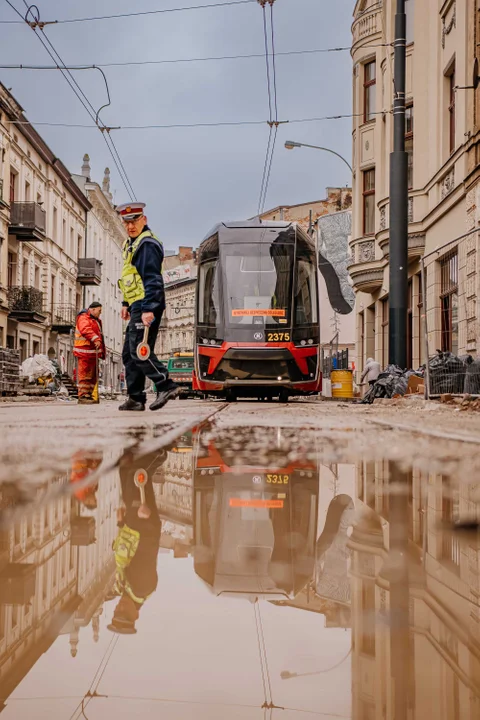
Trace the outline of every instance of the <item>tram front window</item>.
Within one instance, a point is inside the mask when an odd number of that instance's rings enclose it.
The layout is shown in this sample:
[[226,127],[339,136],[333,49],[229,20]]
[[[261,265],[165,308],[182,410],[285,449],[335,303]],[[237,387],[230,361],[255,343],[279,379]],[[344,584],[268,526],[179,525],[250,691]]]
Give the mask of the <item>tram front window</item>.
[[243,243],[237,246],[232,244],[225,245],[222,250],[223,258],[222,264],[224,273],[223,285],[226,298],[228,324],[233,325],[251,325],[256,324],[280,326],[290,324],[290,312],[294,255],[294,244]]

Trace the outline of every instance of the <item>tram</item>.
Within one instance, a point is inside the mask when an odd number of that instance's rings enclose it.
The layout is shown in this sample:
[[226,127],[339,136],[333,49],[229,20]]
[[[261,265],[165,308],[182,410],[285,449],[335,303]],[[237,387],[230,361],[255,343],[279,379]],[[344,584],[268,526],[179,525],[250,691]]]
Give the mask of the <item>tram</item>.
[[241,223],[219,223],[200,245],[198,253],[198,275],[196,305],[195,363],[193,381],[193,390],[235,401],[237,397],[278,398],[285,403],[289,396],[316,394],[321,390],[321,373],[319,351],[320,341],[317,260],[315,242],[297,223],[248,221]]
[[194,473],[194,569],[213,594],[248,599],[284,600],[296,597],[313,578],[315,567],[315,551],[317,531],[319,482],[317,464],[307,461],[289,462],[286,456],[266,465],[252,458],[251,465],[231,466],[213,441],[209,441],[207,452],[197,455]]

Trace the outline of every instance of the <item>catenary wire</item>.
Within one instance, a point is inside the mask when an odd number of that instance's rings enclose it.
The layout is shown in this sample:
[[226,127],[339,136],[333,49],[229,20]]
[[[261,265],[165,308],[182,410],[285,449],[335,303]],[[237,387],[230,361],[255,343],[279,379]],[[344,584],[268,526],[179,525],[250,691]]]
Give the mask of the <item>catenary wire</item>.
[[277,90],[276,68],[275,43],[274,31],[273,8],[273,3],[270,6],[271,19],[270,17],[271,27],[271,45],[272,55],[273,85],[274,104],[275,112],[275,121],[278,122],[278,113]]
[[[100,126],[98,117],[100,110],[96,111],[95,109],[71,73],[67,68],[63,60],[40,26],[41,35],[36,32],[36,27],[32,27],[33,32],[49,55],[52,60],[56,63],[61,62],[60,71],[72,90],[100,131],[114,162],[120,177],[131,199],[136,199],[136,197],[127,174],[124,175],[115,154],[110,146],[105,133],[105,126]],[[10,0],[6,0],[7,4],[22,18],[22,15]],[[31,7],[29,7],[26,0],[22,0],[27,8],[27,13],[22,22],[29,24],[27,17]],[[107,83],[107,92],[109,97],[108,88]]]
[[[177,58],[157,60],[129,61],[106,62],[89,64],[70,64],[65,67],[70,70],[78,70],[117,67],[142,66],[168,64],[176,64],[215,61],[223,61],[245,59],[261,59],[265,58],[265,53],[253,53],[249,54],[245,54],[218,56],[212,56],[188,58]],[[334,47],[330,48],[323,48],[275,52],[275,58],[283,56],[297,56],[313,54],[332,53],[350,51],[351,47]],[[51,66],[41,65],[11,64],[1,64],[0,69],[15,70],[40,70],[61,69],[58,65]],[[369,47],[386,47],[386,43],[379,45],[369,45]]]
[[[56,25],[116,19],[136,17],[178,12],[205,9],[243,5],[255,3],[258,0],[230,0],[227,2],[219,2],[193,6],[187,6],[154,10],[115,14],[111,15],[82,17],[78,18],[65,18],[57,20],[48,21],[47,24],[52,24]],[[20,24],[20,21],[0,21],[1,23],[16,24]]]
[[[108,129],[117,131],[124,130],[169,129],[179,129],[202,128],[232,126],[258,126],[269,124],[269,120],[255,120],[251,121],[235,121],[196,123],[137,125],[129,125],[113,127]],[[309,118],[305,118],[279,121],[279,125],[295,124],[343,119],[348,119],[356,117],[363,117],[363,113],[358,113],[354,114],[342,114]],[[69,123],[59,123],[44,121],[26,121],[9,121],[15,125],[30,125],[73,128],[92,129],[96,130],[99,126],[93,125]],[[391,114],[391,110],[372,113],[372,115],[380,115]]]

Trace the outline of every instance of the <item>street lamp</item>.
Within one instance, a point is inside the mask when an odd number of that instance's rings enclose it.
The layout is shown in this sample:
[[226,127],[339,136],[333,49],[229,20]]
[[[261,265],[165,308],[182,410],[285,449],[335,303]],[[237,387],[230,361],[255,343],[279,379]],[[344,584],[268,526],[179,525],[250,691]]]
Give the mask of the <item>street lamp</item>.
[[285,148],[289,150],[293,150],[295,148],[306,147],[321,150],[332,154],[338,157],[346,164],[350,171],[350,173],[353,173],[352,167],[344,157],[338,153],[328,148],[291,141],[285,141]]

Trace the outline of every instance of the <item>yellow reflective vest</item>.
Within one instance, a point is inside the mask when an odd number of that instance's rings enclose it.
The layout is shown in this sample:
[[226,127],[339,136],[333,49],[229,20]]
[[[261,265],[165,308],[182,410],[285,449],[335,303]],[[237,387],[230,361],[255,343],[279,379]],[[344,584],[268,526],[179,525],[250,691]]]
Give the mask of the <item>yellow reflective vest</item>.
[[128,239],[124,244],[122,253],[123,259],[123,266],[121,278],[118,282],[119,287],[122,292],[124,300],[130,305],[137,301],[144,299],[145,295],[145,291],[142,279],[137,269],[132,263],[132,259],[139,246],[143,239],[147,238],[151,238],[157,242],[163,247],[162,242],[147,229],[137,237],[132,244]]

